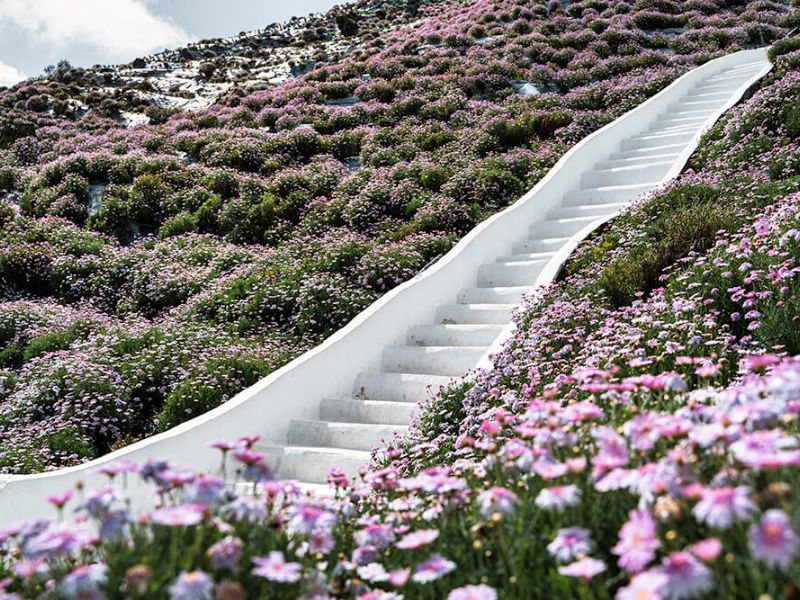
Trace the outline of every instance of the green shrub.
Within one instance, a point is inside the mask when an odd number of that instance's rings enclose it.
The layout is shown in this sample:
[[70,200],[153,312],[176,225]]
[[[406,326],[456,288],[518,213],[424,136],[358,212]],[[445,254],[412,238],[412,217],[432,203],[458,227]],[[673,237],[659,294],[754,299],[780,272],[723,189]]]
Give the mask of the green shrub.
[[159,239],[163,239],[188,233],[197,231],[197,221],[194,215],[188,213],[182,212],[165,222],[160,228],[158,232]]
[[261,358],[245,355],[217,358],[207,361],[179,384],[167,395],[163,407],[157,415],[157,429],[163,431],[204,413],[220,405],[242,389],[254,384],[270,372],[270,366]]

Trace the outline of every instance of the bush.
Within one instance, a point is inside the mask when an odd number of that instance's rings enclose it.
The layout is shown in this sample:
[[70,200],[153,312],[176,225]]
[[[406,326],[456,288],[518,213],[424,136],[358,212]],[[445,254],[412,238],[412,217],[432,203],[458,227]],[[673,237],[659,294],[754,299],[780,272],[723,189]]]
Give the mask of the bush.
[[323,273],[311,276],[303,280],[297,299],[296,310],[293,319],[295,329],[300,335],[311,334],[317,338],[327,337],[345,325],[375,299],[373,295],[357,287],[341,275]]
[[270,372],[269,365],[261,358],[243,354],[237,356],[218,358],[207,361],[196,369],[167,395],[163,407],[156,417],[158,430],[163,431],[204,413],[222,404],[242,389],[254,384]]
[[197,221],[195,216],[186,212],[182,212],[165,222],[160,228],[158,232],[159,239],[163,239],[188,233],[197,231],[198,227]]

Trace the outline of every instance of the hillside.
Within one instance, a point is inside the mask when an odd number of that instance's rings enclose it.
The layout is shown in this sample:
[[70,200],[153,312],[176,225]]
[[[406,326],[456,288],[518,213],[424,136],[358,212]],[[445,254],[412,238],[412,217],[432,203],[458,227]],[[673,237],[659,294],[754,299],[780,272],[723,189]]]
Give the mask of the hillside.
[[[734,49],[770,42],[774,71],[706,133],[682,176],[598,229],[569,259],[557,283],[528,295],[515,317],[517,329],[488,369],[443,388],[422,407],[408,435],[379,450],[356,482],[332,470],[332,496],[309,496],[293,482],[276,480],[252,436],[221,442],[222,474],[194,474],[165,460],[107,466],[108,488],[70,490],[49,499],[59,520],[23,524],[0,531],[0,598],[446,598],[453,600],[512,598],[786,598],[800,596],[800,430],[800,160],[800,38],[784,34],[798,22],[797,9],[775,2],[596,1],[539,4],[504,0],[425,4],[399,28],[376,20],[378,33],[330,62],[273,87],[227,92],[209,109],[176,112],[163,123],[126,128],[88,114],[22,137],[0,149],[0,174],[17,201],[7,201],[0,220],[0,339],[4,339],[0,416],[3,469],[33,471],[76,463],[209,409],[340,327],[383,292],[419,272],[470,228],[530,188],[574,142],[643,101],[693,66]],[[153,485],[156,507],[134,515],[125,501],[126,484],[136,476]],[[103,187],[99,210],[90,212],[90,189]],[[83,519],[69,525],[60,518],[75,510]]]
[[[322,340],[390,288],[409,278],[450,247],[463,233],[532,186],[571,144],[657,92],[687,69],[721,53],[773,40],[795,22],[781,3],[669,2],[612,2],[534,5],[507,2],[425,3],[401,10],[392,3],[361,3],[338,19],[348,38],[337,32],[335,13],[228,40],[208,42],[111,70],[111,80],[124,82],[112,91],[104,82],[106,69],[58,69],[47,79],[25,83],[0,94],[3,112],[0,187],[6,189],[0,222],[1,365],[0,468],[8,472],[32,472],[80,462],[165,429],[208,410]],[[165,72],[143,80],[156,88],[212,54],[220,64],[207,80],[222,94],[210,108],[190,111],[164,107],[165,95],[141,90],[134,73]],[[282,84],[262,85],[238,73],[243,59],[306,66]],[[143,111],[151,123],[130,128],[126,115]]]

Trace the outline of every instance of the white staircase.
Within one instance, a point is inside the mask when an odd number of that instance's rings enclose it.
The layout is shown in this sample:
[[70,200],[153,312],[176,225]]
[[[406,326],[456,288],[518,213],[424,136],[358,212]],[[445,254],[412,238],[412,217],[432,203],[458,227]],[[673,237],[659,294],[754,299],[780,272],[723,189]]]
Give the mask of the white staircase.
[[529,239],[514,243],[512,253],[480,265],[475,274],[475,286],[458,291],[455,303],[438,305],[433,323],[409,326],[404,344],[383,347],[380,371],[358,375],[349,397],[322,399],[315,419],[292,420],[285,445],[261,445],[279,476],[311,484],[324,482],[329,468],[336,466],[352,476],[370,457],[370,450],[406,430],[414,406],[443,384],[475,367],[507,326],[524,293],[534,285],[541,272],[566,242],[589,226],[612,217],[635,198],[658,187],[698,133],[743,84],[765,68],[763,59],[731,67],[697,82],[691,90],[650,120],[649,126],[621,141],[617,150],[598,158],[595,166],[575,175],[577,186],[563,195],[560,203],[546,212],[547,219],[529,224]]
[[[45,498],[80,484],[92,490],[108,483],[98,469],[121,459],[141,464],[150,459],[163,459],[199,472],[218,473],[220,456],[210,443],[251,434],[263,435],[265,449],[279,476],[297,479],[318,490],[330,467],[339,466],[351,475],[368,459],[370,448],[406,429],[418,401],[475,365],[490,368],[487,357],[512,334],[511,313],[527,289],[553,280],[564,261],[586,235],[639,195],[679,174],[699,140],[699,134],[740,98],[747,88],[770,70],[765,47],[722,56],[688,72],[658,94],[573,146],[531,190],[509,207],[480,223],[429,269],[388,292],[325,341],[243,391],[224,404],[181,425],[81,465],[33,475],[0,475],[0,527],[14,521],[54,515]],[[134,510],[151,508],[153,489],[135,478],[128,480],[128,494]]]

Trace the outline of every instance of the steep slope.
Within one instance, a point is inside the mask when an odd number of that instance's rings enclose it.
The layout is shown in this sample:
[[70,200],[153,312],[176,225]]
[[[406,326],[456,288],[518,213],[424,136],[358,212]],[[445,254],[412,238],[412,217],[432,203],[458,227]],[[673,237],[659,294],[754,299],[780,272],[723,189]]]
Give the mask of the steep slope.
[[[220,444],[224,470],[261,483],[256,496],[230,497],[221,478],[190,473],[164,461],[108,466],[109,486],[76,502],[63,495],[51,499],[60,512],[80,503],[79,513],[101,526],[99,542],[84,525],[38,522],[4,530],[2,541],[10,561],[0,564],[5,594],[126,595],[157,598],[194,596],[294,598],[602,598],[795,598],[800,579],[798,411],[800,407],[800,365],[796,355],[800,248],[800,174],[796,160],[797,118],[800,87],[800,45],[795,38],[775,47],[776,71],[750,99],[731,111],[705,138],[692,160],[693,168],[665,190],[628,209],[580,249],[562,281],[542,291],[517,315],[518,328],[490,372],[480,373],[466,394],[452,390],[431,404],[408,446],[395,451],[396,464],[371,472],[353,486],[334,473],[335,499],[305,497],[289,482],[273,480],[251,437]],[[133,519],[121,493],[136,472],[153,485],[163,505]]]
[[[688,69],[722,53],[768,42],[796,21],[785,4],[769,2],[598,2],[529,4],[507,1],[422,4],[417,15],[393,11],[367,16],[377,4],[359,4],[353,48],[278,86],[237,86],[207,110],[158,115],[153,124],[129,129],[93,110],[60,117],[54,102],[92,94],[96,71],[55,73],[52,79],[23,85],[5,93],[0,158],[0,186],[11,201],[0,206],[0,344],[0,432],[0,468],[7,472],[33,472],[79,463],[170,428],[215,407],[334,333],[388,290],[410,278],[451,247],[461,235],[533,186],[572,144],[660,90]],[[223,60],[240,61],[241,41],[222,44]],[[323,42],[339,39],[329,23],[322,28]]]

